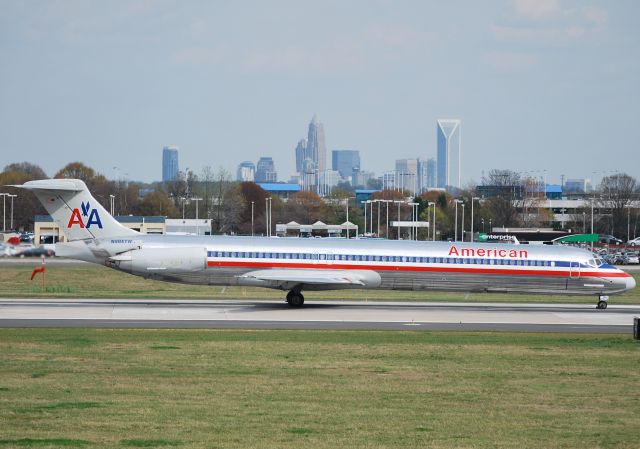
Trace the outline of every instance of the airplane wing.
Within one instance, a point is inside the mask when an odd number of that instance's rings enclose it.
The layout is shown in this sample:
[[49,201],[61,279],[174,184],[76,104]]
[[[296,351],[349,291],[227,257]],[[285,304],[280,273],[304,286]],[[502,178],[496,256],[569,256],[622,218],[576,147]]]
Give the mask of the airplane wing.
[[253,271],[237,276],[240,285],[245,285],[264,286],[274,288],[290,289],[298,285],[321,288],[377,287],[381,281],[380,276],[377,272],[370,270],[340,270],[318,269],[268,269]]

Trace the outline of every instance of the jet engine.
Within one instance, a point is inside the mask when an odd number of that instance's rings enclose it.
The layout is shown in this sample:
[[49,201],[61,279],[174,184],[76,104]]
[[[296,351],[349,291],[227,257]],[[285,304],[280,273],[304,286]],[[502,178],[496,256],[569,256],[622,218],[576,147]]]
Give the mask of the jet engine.
[[160,276],[167,276],[205,270],[206,266],[206,248],[202,247],[166,247],[164,248],[144,248],[125,252],[109,258],[109,262],[115,267],[123,271],[138,275],[147,276],[152,276],[156,274]]

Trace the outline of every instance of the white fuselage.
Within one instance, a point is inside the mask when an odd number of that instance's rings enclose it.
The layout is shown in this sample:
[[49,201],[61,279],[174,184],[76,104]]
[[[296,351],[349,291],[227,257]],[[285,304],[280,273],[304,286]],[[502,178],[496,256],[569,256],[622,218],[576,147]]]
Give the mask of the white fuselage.
[[142,235],[99,239],[58,245],[57,254],[102,264],[143,277],[175,282],[215,285],[247,285],[288,290],[322,290],[346,288],[374,288],[408,290],[483,291],[534,293],[559,293],[583,295],[605,295],[623,292],[636,286],[635,281],[629,274],[604,263],[589,251],[565,246],[534,246],[526,245],[373,240],[363,239],[314,239],[296,238],[164,236]]

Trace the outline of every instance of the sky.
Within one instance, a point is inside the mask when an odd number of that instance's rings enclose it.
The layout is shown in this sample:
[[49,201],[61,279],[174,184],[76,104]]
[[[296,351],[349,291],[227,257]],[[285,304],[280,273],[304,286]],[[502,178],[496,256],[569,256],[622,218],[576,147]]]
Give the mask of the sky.
[[491,168],[509,169],[557,183],[564,178],[599,178],[621,171],[640,179],[640,2],[633,0],[602,1],[596,0],[370,1],[146,1],[32,1],[0,0],[0,168],[12,162],[27,161],[40,165],[50,177],[69,161],[81,161],[107,176],[148,182],[160,179],[162,147],[175,144],[180,150],[180,168],[200,173],[204,166],[222,167],[234,174],[239,162],[272,155],[281,180],[288,180],[295,169],[294,149],[315,113],[324,125],[329,159],[332,149],[359,149],[362,169],[381,173],[394,168],[396,158],[436,157],[436,119],[457,118],[462,121],[462,184],[478,183]]

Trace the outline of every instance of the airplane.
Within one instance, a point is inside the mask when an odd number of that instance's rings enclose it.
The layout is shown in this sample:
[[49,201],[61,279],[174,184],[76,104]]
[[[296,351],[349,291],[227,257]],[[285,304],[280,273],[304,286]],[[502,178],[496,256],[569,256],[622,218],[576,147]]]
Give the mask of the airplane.
[[17,186],[33,192],[67,236],[67,242],[56,244],[55,255],[91,262],[149,279],[189,284],[251,286],[287,290],[286,301],[291,307],[301,307],[304,303],[303,291],[346,289],[374,289],[432,291],[488,292],[587,295],[598,296],[597,309],[607,309],[608,295],[622,293],[634,288],[636,283],[632,276],[611,265],[587,250],[562,246],[536,246],[495,243],[448,242],[351,239],[314,239],[230,236],[148,235],[127,228],[114,219],[91,194],[83,181],[71,179],[33,180]]

